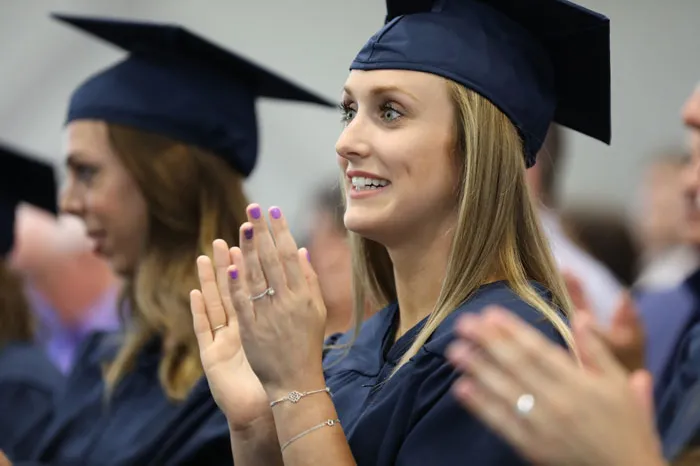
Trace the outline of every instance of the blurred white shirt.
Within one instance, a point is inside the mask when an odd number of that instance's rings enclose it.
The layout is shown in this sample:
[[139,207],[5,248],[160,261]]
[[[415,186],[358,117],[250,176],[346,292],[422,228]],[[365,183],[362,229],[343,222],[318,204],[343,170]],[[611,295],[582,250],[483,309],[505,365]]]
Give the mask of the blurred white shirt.
[[542,225],[549,240],[552,252],[561,270],[565,270],[574,274],[581,282],[585,295],[593,307],[593,311],[601,325],[608,327],[620,294],[624,288],[612,273],[600,262],[575,244],[565,233],[555,212],[542,208],[540,212]]

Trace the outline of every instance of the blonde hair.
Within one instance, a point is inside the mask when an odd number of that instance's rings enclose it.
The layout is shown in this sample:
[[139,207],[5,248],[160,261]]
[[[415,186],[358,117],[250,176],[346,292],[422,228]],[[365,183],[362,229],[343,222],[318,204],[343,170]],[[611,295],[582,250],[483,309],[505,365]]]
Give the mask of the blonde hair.
[[26,295],[21,277],[10,269],[4,259],[0,258],[0,348],[11,342],[29,342],[33,340],[34,336],[34,321]]
[[158,376],[166,395],[173,400],[183,400],[203,374],[198,348],[192,326],[188,291],[199,286],[195,265],[196,256],[211,253],[211,243],[218,238],[226,238],[232,246],[237,244],[239,226],[245,221],[245,209],[248,203],[243,191],[243,177],[220,158],[199,148],[177,142],[163,136],[126,127],[110,124],[108,130],[110,141],[116,153],[137,184],[148,205],[149,223],[145,248],[133,276],[126,277],[121,299],[124,322],[127,328],[123,342],[116,357],[104,370],[108,394],[133,366],[138,354],[153,337],[161,336],[164,344]]
[[[560,334],[571,349],[575,351],[572,333],[557,309],[570,319],[572,306],[563,281],[553,259],[525,181],[525,166],[522,142],[516,129],[507,117],[490,102],[476,93],[450,81],[446,81],[455,106],[455,151],[461,172],[455,195],[458,201],[458,218],[441,292],[427,321],[393,372],[414,356],[448,315],[456,309],[493,276],[503,277],[509,285],[524,301],[538,310]],[[392,261],[382,245],[351,233],[351,246],[353,250],[354,320],[357,335],[365,310],[363,303],[368,301],[381,307],[397,300]],[[538,282],[552,293],[551,304],[533,289],[530,280]]]

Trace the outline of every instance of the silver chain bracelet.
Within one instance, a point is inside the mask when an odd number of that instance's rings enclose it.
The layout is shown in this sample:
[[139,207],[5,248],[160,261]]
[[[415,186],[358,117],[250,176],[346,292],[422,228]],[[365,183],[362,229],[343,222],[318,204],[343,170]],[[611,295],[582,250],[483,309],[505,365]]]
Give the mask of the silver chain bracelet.
[[325,387],[327,388],[305,392],[292,391],[286,396],[280,399],[274,401],[269,404],[271,408],[283,402],[288,401],[295,404],[299,402],[303,398],[311,395],[325,392],[330,394],[330,387]]
[[312,432],[327,426],[328,427],[332,427],[341,423],[339,419],[332,420],[334,419],[328,419],[322,423],[315,426],[293,437],[281,446],[282,453],[289,445]]

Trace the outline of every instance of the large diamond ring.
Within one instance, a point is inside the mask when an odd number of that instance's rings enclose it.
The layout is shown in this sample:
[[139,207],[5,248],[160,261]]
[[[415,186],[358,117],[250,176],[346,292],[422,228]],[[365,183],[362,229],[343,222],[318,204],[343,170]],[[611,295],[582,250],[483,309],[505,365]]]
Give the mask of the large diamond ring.
[[522,417],[526,416],[533,410],[535,403],[534,395],[526,393],[521,395],[517,400],[516,405],[516,410],[518,414]]
[[250,298],[249,298],[251,302],[264,298],[266,296],[272,296],[275,294],[275,290],[271,287],[268,287],[268,288],[259,294],[258,295],[250,296]]

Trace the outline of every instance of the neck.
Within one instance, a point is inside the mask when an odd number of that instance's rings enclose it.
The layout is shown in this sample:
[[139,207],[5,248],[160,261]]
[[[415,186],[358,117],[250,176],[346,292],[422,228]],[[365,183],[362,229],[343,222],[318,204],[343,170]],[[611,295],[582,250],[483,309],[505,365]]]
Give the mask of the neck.
[[346,333],[350,328],[352,312],[351,307],[348,309],[339,309],[327,308],[327,312],[328,318],[326,322],[325,339],[337,333]]
[[[445,275],[451,248],[453,229],[432,229],[433,234],[423,241],[392,247],[388,251],[394,266],[394,273],[399,309],[399,326],[396,337],[397,339],[417,324],[432,312],[439,296]],[[443,231],[443,234],[435,235],[434,231]]]

